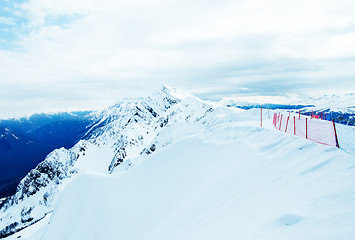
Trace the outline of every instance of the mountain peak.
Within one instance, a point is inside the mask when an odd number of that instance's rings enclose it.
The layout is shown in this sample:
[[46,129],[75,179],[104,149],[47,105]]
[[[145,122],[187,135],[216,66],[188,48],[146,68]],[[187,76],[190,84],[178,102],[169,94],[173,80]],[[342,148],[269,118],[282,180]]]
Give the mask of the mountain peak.
[[181,100],[182,100],[188,97],[192,98],[196,98],[194,96],[183,90],[178,88],[171,87],[165,84],[163,84],[160,88],[153,93],[152,96],[160,98],[163,97],[163,98],[168,96],[170,98],[175,98]]

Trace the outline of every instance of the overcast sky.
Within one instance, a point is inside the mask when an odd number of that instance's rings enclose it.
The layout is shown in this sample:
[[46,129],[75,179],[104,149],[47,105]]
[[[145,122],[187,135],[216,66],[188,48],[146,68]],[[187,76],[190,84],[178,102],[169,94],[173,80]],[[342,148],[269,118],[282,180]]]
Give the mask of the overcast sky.
[[217,0],[123,0],[0,0],[0,116],[19,116],[35,112],[48,112],[105,107],[120,98],[147,95],[162,84],[183,88],[205,99],[217,99],[223,96],[252,95],[285,95],[289,94],[355,92],[355,1],[351,0]]

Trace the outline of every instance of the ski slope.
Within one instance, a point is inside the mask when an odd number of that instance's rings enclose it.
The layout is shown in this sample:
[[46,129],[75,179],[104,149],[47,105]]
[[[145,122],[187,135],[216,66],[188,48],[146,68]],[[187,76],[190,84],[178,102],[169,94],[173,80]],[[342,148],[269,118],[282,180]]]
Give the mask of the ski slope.
[[[196,123],[181,123],[167,127],[157,135],[154,141],[159,149],[150,155],[143,154],[138,157],[126,160],[110,174],[95,172],[93,168],[72,178],[61,193],[57,201],[53,212],[37,223],[7,238],[12,239],[46,240],[81,239],[172,240],[245,239],[296,240],[349,240],[355,237],[355,157],[338,149],[318,144],[305,139],[279,132],[271,127],[271,123],[264,123],[265,128],[258,127],[258,111],[235,111],[222,107],[216,109],[210,118],[214,120],[207,125]],[[90,159],[102,159],[100,152],[91,154]]]

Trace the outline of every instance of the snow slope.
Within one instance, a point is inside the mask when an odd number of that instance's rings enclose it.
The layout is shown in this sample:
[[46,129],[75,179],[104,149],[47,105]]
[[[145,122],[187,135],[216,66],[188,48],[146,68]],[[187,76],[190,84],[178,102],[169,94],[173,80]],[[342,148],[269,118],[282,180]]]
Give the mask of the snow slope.
[[353,158],[334,148],[330,148],[270,130],[253,127],[240,126],[236,123],[228,123],[214,126],[208,129],[191,133],[167,147],[149,156],[144,156],[131,160],[136,164],[128,170],[114,175],[87,174],[76,177],[62,193],[50,221],[41,231],[42,239],[219,239],[353,239],[355,218],[355,163]]
[[[111,141],[116,138],[111,138],[106,129],[88,143],[94,145],[99,143],[100,147],[85,147],[85,157],[80,156],[74,165],[78,172],[68,179],[59,194],[55,195],[54,211],[37,223],[7,238],[32,240],[39,239],[47,240],[64,239],[142,239],[146,240],[173,239],[308,239],[316,240],[351,239],[355,236],[355,161],[353,156],[333,147],[329,147],[277,131],[264,121],[265,128],[258,128],[259,111],[255,110],[245,111],[210,105],[190,96],[186,98],[179,96],[180,102],[166,110],[170,120],[164,127],[156,128],[155,120],[160,124],[165,123],[154,118],[147,125],[152,132],[146,143],[127,148],[128,156],[119,164],[109,171],[103,166],[112,166],[113,153]],[[129,134],[137,127],[140,133],[143,125],[139,124],[130,129]]]

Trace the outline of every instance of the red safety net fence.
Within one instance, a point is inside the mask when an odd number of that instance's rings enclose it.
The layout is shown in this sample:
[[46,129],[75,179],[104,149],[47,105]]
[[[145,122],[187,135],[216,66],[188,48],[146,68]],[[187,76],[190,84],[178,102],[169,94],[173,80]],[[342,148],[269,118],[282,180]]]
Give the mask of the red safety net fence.
[[294,115],[290,113],[285,114],[279,113],[274,113],[273,124],[275,128],[281,131],[311,140],[316,142],[322,144],[339,147],[335,125],[333,122],[316,119],[310,119],[305,116],[301,115]]

